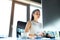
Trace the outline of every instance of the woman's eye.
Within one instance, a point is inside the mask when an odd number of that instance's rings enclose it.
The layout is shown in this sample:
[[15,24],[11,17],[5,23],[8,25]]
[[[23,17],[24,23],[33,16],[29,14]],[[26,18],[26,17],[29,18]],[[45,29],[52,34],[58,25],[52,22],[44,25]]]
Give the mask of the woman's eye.
[[41,14],[37,14],[35,15],[39,15]]

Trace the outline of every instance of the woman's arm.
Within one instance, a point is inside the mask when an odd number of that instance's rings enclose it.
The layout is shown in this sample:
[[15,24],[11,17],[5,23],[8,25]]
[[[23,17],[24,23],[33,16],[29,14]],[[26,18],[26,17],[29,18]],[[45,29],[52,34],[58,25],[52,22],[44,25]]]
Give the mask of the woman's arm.
[[[28,21],[25,28],[25,33],[29,32],[29,30],[31,27],[31,21]],[[29,38],[32,38],[36,35],[32,34],[28,34],[29,36]]]
[[31,27],[31,21],[28,21],[25,28],[25,32],[29,32],[29,30]]

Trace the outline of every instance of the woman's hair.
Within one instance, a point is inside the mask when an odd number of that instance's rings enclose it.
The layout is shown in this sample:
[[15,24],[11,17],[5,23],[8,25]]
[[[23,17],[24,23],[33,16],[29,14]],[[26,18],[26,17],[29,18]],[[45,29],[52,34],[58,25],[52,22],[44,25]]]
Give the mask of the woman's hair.
[[41,12],[40,11],[39,9],[35,9],[32,13],[31,21],[35,19],[34,18],[33,14],[37,11]]

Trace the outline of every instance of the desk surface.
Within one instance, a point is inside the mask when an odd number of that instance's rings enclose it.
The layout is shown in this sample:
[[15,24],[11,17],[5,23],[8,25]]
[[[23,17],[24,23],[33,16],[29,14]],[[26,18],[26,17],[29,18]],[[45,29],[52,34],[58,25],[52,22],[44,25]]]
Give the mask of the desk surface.
[[[7,38],[0,38],[0,40],[30,40],[32,39],[27,39],[15,38],[9,37]],[[54,39],[46,38],[42,38],[37,40],[60,40],[60,39]],[[33,39],[36,40],[38,39]]]

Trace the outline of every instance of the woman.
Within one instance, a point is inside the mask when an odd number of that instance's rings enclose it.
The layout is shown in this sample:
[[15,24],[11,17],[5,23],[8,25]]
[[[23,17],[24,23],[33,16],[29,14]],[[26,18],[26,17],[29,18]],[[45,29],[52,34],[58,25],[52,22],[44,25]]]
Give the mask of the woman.
[[41,29],[43,28],[41,23],[38,22],[38,20],[40,16],[40,11],[41,10],[37,9],[32,12],[32,16],[31,21],[28,21],[25,28],[25,32],[30,32],[29,35],[30,38],[32,38],[36,36],[43,36],[43,33]]

